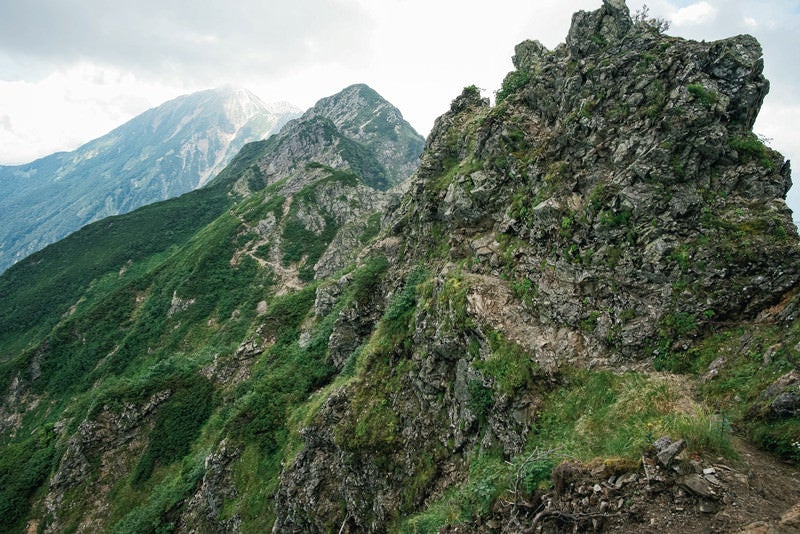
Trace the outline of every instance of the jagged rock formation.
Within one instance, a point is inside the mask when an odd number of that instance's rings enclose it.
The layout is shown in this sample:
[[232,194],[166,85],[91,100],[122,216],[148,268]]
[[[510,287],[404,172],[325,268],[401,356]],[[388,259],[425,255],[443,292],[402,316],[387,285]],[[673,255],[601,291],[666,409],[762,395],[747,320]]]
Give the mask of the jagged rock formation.
[[[570,366],[619,368],[664,367],[685,359],[693,337],[720,324],[741,324],[782,299],[798,283],[798,240],[784,197],[790,185],[788,163],[753,137],[751,128],[768,88],[758,43],[748,35],[706,44],[665,36],[644,22],[634,23],[623,2],[607,2],[597,11],[576,13],[565,45],[551,51],[534,41],[517,46],[514,64],[493,108],[474,87],[468,88],[436,122],[408,194],[388,217],[391,233],[401,239],[402,259],[387,279],[406,277],[405,290],[414,289],[410,273],[417,262],[425,262],[433,276],[407,326],[410,345],[373,347],[358,378],[332,393],[304,433],[306,446],[282,475],[275,532],[302,532],[332,529],[380,531],[446,485],[477,450],[497,447],[509,458],[521,453],[536,421],[537,385]],[[493,400],[488,414],[481,407],[486,391]],[[501,361],[521,348],[523,361]]]
[[347,88],[336,95],[321,100],[308,112],[310,116],[321,116],[330,119],[345,136],[355,140],[373,151],[378,161],[387,171],[372,178],[379,187],[395,186],[407,178],[416,170],[418,156],[422,149],[422,142],[403,118],[398,109],[387,102],[368,86],[361,84],[357,84]]
[[0,273],[19,260],[91,222],[113,215],[129,212],[146,204],[175,197],[204,185],[224,168],[246,143],[262,139],[280,130],[284,123],[298,115],[300,111],[284,105],[268,106],[247,90],[228,87],[182,96],[145,112],[106,135],[84,145],[72,152],[54,154],[25,165],[0,167],[0,209],[4,214],[0,227]]
[[[606,0],[598,11],[576,13],[566,43],[551,51],[532,41],[521,42],[493,108],[475,87],[467,87],[435,125],[414,176],[385,192],[413,163],[410,158],[419,142],[393,108],[365,86],[353,86],[321,102],[269,140],[249,144],[209,186],[187,196],[91,227],[10,269],[0,280],[0,355],[0,377],[7,388],[0,407],[4,453],[0,458],[0,516],[8,530],[243,532],[553,532],[591,529],[622,532],[756,528],[794,524],[800,473],[731,438],[732,430],[794,463],[800,462],[798,237],[783,199],[790,181],[788,163],[753,136],[750,129],[767,90],[758,43],[745,35],[707,44],[663,36],[654,25],[630,16],[623,0]],[[106,257],[92,274],[68,274],[55,292],[42,281],[46,268],[81,240],[88,256],[120,228],[133,236],[139,255]],[[183,233],[158,248],[142,223],[155,208],[179,222]],[[211,222],[186,209],[197,199],[208,203]]]

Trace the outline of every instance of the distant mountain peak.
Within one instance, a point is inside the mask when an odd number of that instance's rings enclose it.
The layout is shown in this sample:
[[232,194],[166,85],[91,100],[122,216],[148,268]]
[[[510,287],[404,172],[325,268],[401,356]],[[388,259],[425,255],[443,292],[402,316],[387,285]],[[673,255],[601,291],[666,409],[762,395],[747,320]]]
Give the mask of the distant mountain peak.
[[263,139],[281,128],[285,122],[299,114],[293,106],[283,103],[271,108],[249,90],[234,86],[225,86],[179,96],[139,115],[105,135],[69,152],[54,154],[25,165],[0,167],[0,209],[4,214],[0,227],[0,272],[18,260],[90,222],[109,216],[127,212],[146,204],[174,197],[203,185],[224,168],[245,143]]
[[[218,180],[224,182],[231,180],[237,183],[233,190],[244,196],[285,178],[290,178],[292,188],[297,190],[315,178],[306,172],[298,172],[296,164],[297,160],[306,160],[340,170],[348,170],[358,176],[363,183],[380,190],[390,189],[410,176],[416,168],[425,141],[403,118],[398,109],[365,84],[351,86],[331,96],[323,98],[301,116],[288,122],[279,134],[262,143],[250,147],[232,162]],[[252,173],[241,173],[241,165],[251,166]]]
[[[415,159],[411,165],[402,164],[398,167],[398,163],[408,160],[408,155],[421,152],[424,141],[403,117],[399,109],[386,100],[376,91],[367,85],[362,83],[350,85],[334,95],[320,99],[303,117],[321,116],[330,119],[343,134],[365,145],[386,145],[387,150],[375,150],[380,156],[381,162],[389,171],[389,179],[392,184],[400,183],[412,173],[418,163]],[[402,139],[406,149],[401,153],[397,152],[396,139]],[[388,149],[388,143],[392,143],[392,150]]]

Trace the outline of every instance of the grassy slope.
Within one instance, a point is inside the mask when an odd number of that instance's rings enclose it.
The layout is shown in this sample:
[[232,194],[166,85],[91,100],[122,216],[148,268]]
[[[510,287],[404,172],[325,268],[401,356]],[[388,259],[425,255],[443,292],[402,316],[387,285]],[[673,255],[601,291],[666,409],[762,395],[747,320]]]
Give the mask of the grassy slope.
[[[53,431],[53,425],[63,417],[62,410],[69,406],[69,433],[85,416],[96,417],[102,410],[118,411],[127,403],[141,404],[159,391],[172,391],[169,400],[159,410],[145,450],[126,476],[115,484],[110,504],[116,531],[136,531],[143,525],[169,521],[164,512],[183,500],[202,474],[204,458],[225,435],[242,448],[247,468],[259,476],[254,480],[237,471],[245,499],[231,505],[249,526],[266,525],[272,515],[270,498],[253,500],[264,484],[274,490],[289,433],[284,421],[314,390],[330,381],[333,371],[326,362],[327,341],[340,306],[310,327],[310,343],[300,347],[299,331],[314,303],[316,283],[309,283],[304,289],[276,297],[275,274],[246,254],[231,262],[237,250],[249,250],[260,237],[250,227],[270,212],[277,217],[283,243],[279,256],[287,268],[319,255],[337,230],[333,225],[319,236],[304,231],[301,244],[295,243],[300,226],[295,218],[300,204],[315,205],[315,188],[310,185],[297,194],[292,209],[283,215],[280,185],[256,193],[233,208],[220,188],[203,190],[95,225],[40,253],[41,261],[27,271],[18,268],[14,280],[49,280],[47,267],[68,269],[50,286],[36,286],[28,293],[8,292],[21,300],[29,294],[50,296],[46,310],[29,303],[33,322],[39,312],[45,319],[34,337],[32,329],[6,322],[6,351],[27,342],[31,349],[5,363],[5,382],[15,375],[30,383],[32,392],[51,401],[50,410],[33,410],[24,417],[22,432],[0,438],[5,454],[0,462],[0,517],[5,531],[21,528],[30,499],[42,495],[41,483],[54,471],[65,444]],[[220,355],[229,359],[239,344],[260,325],[266,325],[276,342],[254,366],[251,379],[226,392],[197,373]],[[330,176],[318,182],[323,185],[333,180],[352,186],[358,181],[353,174],[330,170]],[[87,265],[69,265],[67,260],[76,249],[90,243],[81,258]],[[192,304],[171,313],[175,298]],[[267,313],[257,315],[258,301],[267,302]],[[37,358],[39,372],[35,377],[29,359]],[[57,306],[65,310],[74,304],[68,317],[54,310]],[[99,263],[86,250],[104,253]],[[169,229],[170,240],[153,239]],[[74,527],[81,518],[77,516],[64,519]]]
[[219,215],[230,203],[223,188],[215,187],[192,192],[175,199],[147,206],[127,214],[98,221],[33,255],[9,269],[0,279],[0,299],[4,304],[0,312],[0,353],[4,359],[22,349],[26,344],[47,332],[71,306],[77,302],[92,282],[169,250],[184,243],[201,228]]

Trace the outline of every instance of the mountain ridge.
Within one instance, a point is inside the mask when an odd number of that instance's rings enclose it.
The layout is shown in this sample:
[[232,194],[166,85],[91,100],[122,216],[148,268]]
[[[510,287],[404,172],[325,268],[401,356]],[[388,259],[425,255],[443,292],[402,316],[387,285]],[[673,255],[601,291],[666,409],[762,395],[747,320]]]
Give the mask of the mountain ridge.
[[[631,18],[624,0],[605,0],[599,10],[576,13],[566,42],[551,51],[534,41],[521,42],[493,107],[476,86],[466,87],[436,122],[410,180],[392,187],[384,145],[400,156],[415,142],[392,132],[402,122],[362,86],[347,87],[269,139],[248,144],[208,186],[182,197],[88,227],[0,275],[0,382],[5,387],[0,403],[0,517],[8,531],[387,532],[740,531],[765,527],[792,528],[800,498],[800,314],[800,240],[784,200],[791,178],[783,156],[762,144],[750,129],[768,87],[758,42],[745,35],[708,43],[670,37],[654,22]],[[115,230],[143,235],[141,246],[156,246],[128,262],[123,251],[100,269],[64,280],[78,289],[23,293],[46,282],[49,258],[83,237],[88,264]],[[145,222],[149,210],[194,210],[200,194],[209,195],[210,223],[185,215],[186,230],[164,249]],[[23,310],[41,316],[18,328]],[[774,455],[756,453],[744,439]],[[57,307],[42,297],[63,296]]]
[[225,164],[246,141],[265,137],[282,126],[296,112],[273,114],[254,94],[242,89],[225,88],[202,91],[179,97],[145,112],[101,137],[85,144],[74,151],[57,153],[22,165],[0,167],[0,207],[6,214],[0,227],[0,271],[12,263],[90,222],[106,216],[128,211],[144,204],[168,198],[201,186]]

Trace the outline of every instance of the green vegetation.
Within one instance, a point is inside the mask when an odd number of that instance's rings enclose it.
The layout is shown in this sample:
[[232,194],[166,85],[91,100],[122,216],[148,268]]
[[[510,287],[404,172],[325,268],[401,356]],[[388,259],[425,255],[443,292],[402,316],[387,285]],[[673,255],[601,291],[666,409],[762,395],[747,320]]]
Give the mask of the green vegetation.
[[[330,215],[317,213],[316,190],[328,183],[335,181],[348,185],[355,185],[357,177],[350,173],[330,170],[329,175],[326,179],[305,187],[295,195],[281,236],[282,258],[284,266],[299,262],[299,277],[302,281],[309,282],[314,279],[314,266],[335,236],[339,227]],[[319,217],[324,221],[324,227],[318,233],[307,228],[305,223],[298,217],[301,209]]]
[[507,340],[500,332],[490,330],[487,335],[491,351],[490,356],[484,360],[475,360],[473,366],[495,380],[500,393],[511,395],[523,389],[527,389],[532,386],[536,369],[531,357],[521,346]]
[[469,475],[467,481],[461,485],[448,489],[444,495],[429,505],[426,510],[403,520],[396,528],[397,532],[410,534],[423,533],[436,533],[444,526],[458,523],[487,515],[496,499],[508,488],[514,472],[514,466],[503,460],[500,454],[485,454],[472,458],[469,467]]
[[717,103],[719,98],[716,92],[708,90],[701,84],[689,84],[687,87],[688,92],[698,100],[706,107],[712,107]]
[[722,355],[725,359],[723,365],[718,366],[715,378],[705,381],[701,387],[701,393],[708,402],[717,405],[728,423],[765,449],[773,452],[796,464],[800,463],[800,417],[779,416],[772,408],[772,403],[779,390],[770,397],[763,392],[781,377],[797,369],[800,353],[795,345],[782,343],[783,339],[795,339],[800,331],[800,320],[794,319],[789,325],[765,324],[749,327],[732,328],[708,337],[690,350],[690,356],[696,363],[692,370],[697,373],[705,373],[710,363]]
[[203,476],[203,467],[202,458],[194,457],[191,462],[186,462],[176,476],[165,479],[150,490],[143,503],[127,512],[121,519],[113,524],[110,531],[115,534],[131,534],[145,532],[172,532],[175,527],[174,521],[169,519],[181,502],[189,496]]
[[[368,384],[358,389],[351,405],[353,409],[365,415],[347,423],[344,428],[337,431],[337,439],[348,448],[362,448],[368,445],[379,447],[381,443],[387,444],[394,439],[392,429],[396,427],[395,417],[387,402],[387,395],[400,390],[399,383],[410,368],[411,362],[407,358],[411,350],[411,336],[420,287],[429,276],[426,270],[420,268],[408,274],[403,288],[395,297],[385,311],[366,347],[360,352],[356,376],[369,377]],[[372,259],[353,280],[353,295],[357,302],[371,294],[370,288],[379,282],[386,265],[386,258],[379,256]]]
[[192,381],[174,392],[164,406],[160,406],[153,430],[149,433],[149,444],[136,466],[132,479],[132,484],[140,485],[150,477],[156,464],[166,465],[182,458],[188,454],[192,443],[198,436],[201,427],[212,411],[212,385],[203,377],[195,377]]
[[737,151],[741,161],[745,162],[754,161],[758,162],[761,166],[774,171],[776,167],[773,153],[754,133],[750,133],[744,136],[733,138],[730,143],[731,148]]
[[670,435],[674,438],[686,438],[689,449],[697,452],[730,456],[733,452],[723,425],[711,414],[699,408],[689,412],[679,408],[680,398],[685,395],[678,384],[664,380],[631,373],[619,375],[606,371],[590,372],[581,370],[566,376],[566,384],[548,395],[534,431],[529,439],[531,444],[544,449],[559,448],[564,455],[586,461],[595,458],[625,458],[636,461],[644,449],[651,444],[654,436]]
[[141,267],[146,268],[160,254],[164,254],[185,243],[199,230],[218,216],[229,206],[230,202],[221,188],[204,188],[168,201],[150,205],[124,215],[108,218],[92,224],[16,264],[0,277],[0,343],[2,354],[15,354],[30,341],[49,331],[61,317],[91,287],[93,282],[109,275],[134,273]]
[[625,208],[617,211],[604,210],[600,212],[599,219],[602,224],[612,228],[629,226],[628,225],[633,215],[632,210]]
[[369,216],[365,229],[359,237],[359,241],[363,244],[367,244],[380,234],[382,213],[377,212]]
[[0,457],[0,527],[4,532],[22,531],[23,522],[30,508],[30,499],[50,474],[56,460],[57,462],[55,436],[52,425],[48,425],[33,434],[18,440],[2,442],[3,453]]
[[487,417],[494,403],[494,398],[493,391],[490,387],[486,387],[480,380],[472,379],[467,384],[470,397],[469,406],[470,410],[474,413],[478,420],[479,426],[483,427],[486,423]]
[[516,70],[508,74],[504,80],[500,89],[496,93],[496,101],[498,105],[510,96],[516,93],[528,83],[532,76],[532,72],[529,70],[523,69],[521,70]]

